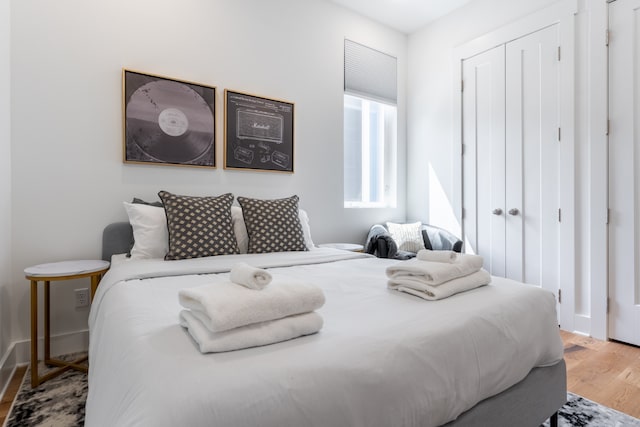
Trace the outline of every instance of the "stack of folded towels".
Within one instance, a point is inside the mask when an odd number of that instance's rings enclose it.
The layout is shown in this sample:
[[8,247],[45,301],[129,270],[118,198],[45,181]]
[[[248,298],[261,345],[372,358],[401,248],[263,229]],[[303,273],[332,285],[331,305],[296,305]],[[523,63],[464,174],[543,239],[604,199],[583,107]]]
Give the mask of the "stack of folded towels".
[[388,279],[388,288],[412,294],[428,300],[439,300],[455,294],[489,284],[491,280],[490,274],[482,268],[483,260],[481,256],[469,254],[461,254],[451,251],[435,251],[422,249],[418,252],[416,258],[393,265],[387,268],[386,272]]
[[318,332],[322,328],[323,318],[314,311],[324,304],[325,298],[321,289],[311,284],[281,280],[272,280],[271,274],[265,270],[256,268],[244,263],[238,263],[231,268],[230,281],[185,289],[179,291],[179,302],[185,309],[180,312],[180,324],[187,329],[198,345],[202,353],[228,351],[271,344]]

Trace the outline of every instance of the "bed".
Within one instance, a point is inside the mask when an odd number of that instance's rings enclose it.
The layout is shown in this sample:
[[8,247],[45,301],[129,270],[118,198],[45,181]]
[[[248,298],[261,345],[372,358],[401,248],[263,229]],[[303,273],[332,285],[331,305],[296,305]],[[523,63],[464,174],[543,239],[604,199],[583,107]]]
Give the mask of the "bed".
[[[557,423],[557,411],[566,402],[566,372],[557,325],[554,296],[538,288],[495,277],[490,285],[434,302],[386,289],[385,267],[399,261],[376,258],[365,254],[322,248],[301,252],[227,255],[175,261],[153,259],[131,260],[125,257],[133,239],[130,223],[114,223],[104,229],[103,258],[114,261],[95,294],[90,314],[89,385],[85,426],[324,426],[538,426],[551,416],[550,425]],[[230,266],[240,261],[267,269],[275,277],[283,276],[320,285],[326,296],[326,304],[319,310],[325,325],[319,333],[275,344],[222,353],[202,354],[186,331],[178,323],[178,290],[228,279]]]

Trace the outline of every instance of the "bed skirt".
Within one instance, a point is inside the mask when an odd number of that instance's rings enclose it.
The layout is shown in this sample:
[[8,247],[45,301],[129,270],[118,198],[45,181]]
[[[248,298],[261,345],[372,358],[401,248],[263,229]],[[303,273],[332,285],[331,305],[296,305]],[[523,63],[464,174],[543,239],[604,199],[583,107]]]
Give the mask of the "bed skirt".
[[482,401],[470,410],[463,413],[454,421],[445,424],[446,427],[497,426],[508,426],[535,427],[539,426],[566,403],[566,361],[562,360],[554,366],[534,368],[526,378],[503,392]]

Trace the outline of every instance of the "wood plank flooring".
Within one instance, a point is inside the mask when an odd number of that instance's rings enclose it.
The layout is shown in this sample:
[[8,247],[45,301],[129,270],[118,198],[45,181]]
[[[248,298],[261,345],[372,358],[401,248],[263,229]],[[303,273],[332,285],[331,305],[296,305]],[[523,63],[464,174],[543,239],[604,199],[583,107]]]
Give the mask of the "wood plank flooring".
[[0,425],[3,425],[4,421],[8,414],[14,399],[20,387],[22,380],[27,369],[27,365],[17,368],[3,397],[0,403]]
[[561,331],[561,335],[565,346],[565,359],[567,366],[567,389],[572,392],[640,419],[640,348],[625,344],[612,341],[601,341],[588,337]]
[[[601,341],[588,337],[561,331],[561,335],[565,346],[565,359],[567,366],[567,382],[568,390],[599,403],[636,417],[640,419],[640,348],[612,341]],[[4,422],[16,394],[18,390],[27,367],[23,366],[17,369],[4,397],[0,403],[0,426]]]

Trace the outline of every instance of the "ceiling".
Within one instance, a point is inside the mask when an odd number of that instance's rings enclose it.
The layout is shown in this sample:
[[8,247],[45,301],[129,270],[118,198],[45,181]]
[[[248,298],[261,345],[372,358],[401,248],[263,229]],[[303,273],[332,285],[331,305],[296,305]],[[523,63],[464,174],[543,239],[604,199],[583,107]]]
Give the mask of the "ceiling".
[[369,18],[389,26],[401,32],[408,34],[415,32],[438,18],[447,14],[471,1],[472,0],[330,0],[332,2],[354,11]]

